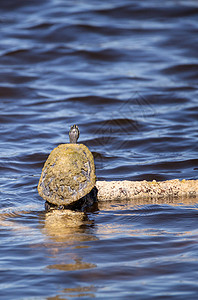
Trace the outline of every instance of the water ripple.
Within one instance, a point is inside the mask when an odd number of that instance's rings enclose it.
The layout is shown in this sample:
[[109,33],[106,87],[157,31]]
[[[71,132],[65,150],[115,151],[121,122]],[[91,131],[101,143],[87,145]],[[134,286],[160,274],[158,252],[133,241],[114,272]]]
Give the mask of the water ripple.
[[97,0],[68,2],[63,0],[39,1],[10,1],[1,2],[0,13],[1,35],[0,130],[1,134],[0,167],[0,233],[1,243],[0,254],[2,298],[6,300],[14,299],[69,298],[117,298],[158,299],[163,297],[196,299],[198,289],[196,280],[197,264],[197,199],[168,199],[160,202],[154,199],[122,203],[118,201],[101,203],[98,210],[85,214],[59,211],[44,213],[44,201],[38,196],[37,186],[43,165],[51,150],[59,144],[68,142],[68,132],[71,124],[78,124],[80,129],[80,142],[88,146],[94,155],[97,180],[138,180],[197,179],[198,162],[197,157],[198,145],[197,124],[198,118],[197,91],[198,27],[197,23],[198,7],[196,0],[159,2],[154,0],[149,2],[133,0],[119,3],[112,0],[105,2]]

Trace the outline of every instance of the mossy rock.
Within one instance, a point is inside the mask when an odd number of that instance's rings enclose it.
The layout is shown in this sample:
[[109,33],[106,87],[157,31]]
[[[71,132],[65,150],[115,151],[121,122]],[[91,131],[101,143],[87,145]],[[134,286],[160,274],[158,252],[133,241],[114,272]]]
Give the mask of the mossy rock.
[[73,203],[86,195],[94,188],[96,181],[94,159],[92,154],[86,146],[82,144],[61,144],[52,151],[49,156],[43,167],[41,177],[39,181],[38,188],[39,193],[42,198],[50,203],[57,205],[68,205]]

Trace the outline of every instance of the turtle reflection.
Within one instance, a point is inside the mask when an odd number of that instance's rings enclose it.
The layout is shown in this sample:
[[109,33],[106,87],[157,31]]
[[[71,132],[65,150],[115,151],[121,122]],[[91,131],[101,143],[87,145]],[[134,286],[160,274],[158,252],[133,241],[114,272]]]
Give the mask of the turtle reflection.
[[44,225],[43,232],[52,239],[57,242],[66,242],[69,244],[93,240],[96,240],[96,237],[91,234],[89,228],[94,226],[94,221],[89,219],[87,213],[76,211],[69,210],[63,209],[65,210],[58,210],[57,209],[46,212],[45,217],[45,221]]
[[47,266],[48,269],[54,269],[64,271],[72,271],[92,269],[97,267],[96,265],[88,261],[87,262],[86,249],[90,246],[86,242],[98,240],[98,239],[93,233],[94,221],[89,219],[89,215],[83,212],[68,210],[61,210],[53,209],[45,213],[44,226],[41,231],[49,238],[45,245],[49,251],[50,255],[53,259],[53,263]]

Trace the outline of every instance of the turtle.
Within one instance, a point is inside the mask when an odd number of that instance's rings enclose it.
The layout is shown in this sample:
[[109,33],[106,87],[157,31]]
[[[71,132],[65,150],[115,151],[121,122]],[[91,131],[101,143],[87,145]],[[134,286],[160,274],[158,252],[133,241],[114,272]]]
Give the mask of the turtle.
[[74,207],[83,207],[92,205],[96,201],[97,195],[97,190],[95,186],[96,180],[94,159],[92,154],[88,148],[83,144],[76,144],[80,134],[77,124],[70,127],[69,136],[70,143],[64,144],[60,144],[58,147],[54,148],[48,157],[44,165],[38,185],[38,193],[49,205],[61,208]]

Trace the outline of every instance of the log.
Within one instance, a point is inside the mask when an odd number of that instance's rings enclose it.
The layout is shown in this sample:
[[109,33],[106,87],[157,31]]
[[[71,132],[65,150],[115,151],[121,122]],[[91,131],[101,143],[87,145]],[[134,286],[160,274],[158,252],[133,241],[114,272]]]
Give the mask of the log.
[[156,199],[172,199],[176,198],[189,197],[194,198],[198,196],[198,180],[188,180],[182,179],[184,180],[173,179],[175,180],[171,180],[158,182],[154,180],[152,181],[126,181],[128,180],[122,181],[97,181],[96,186],[98,190],[98,194],[97,197],[99,202],[103,201],[126,200],[151,199],[155,198]]

